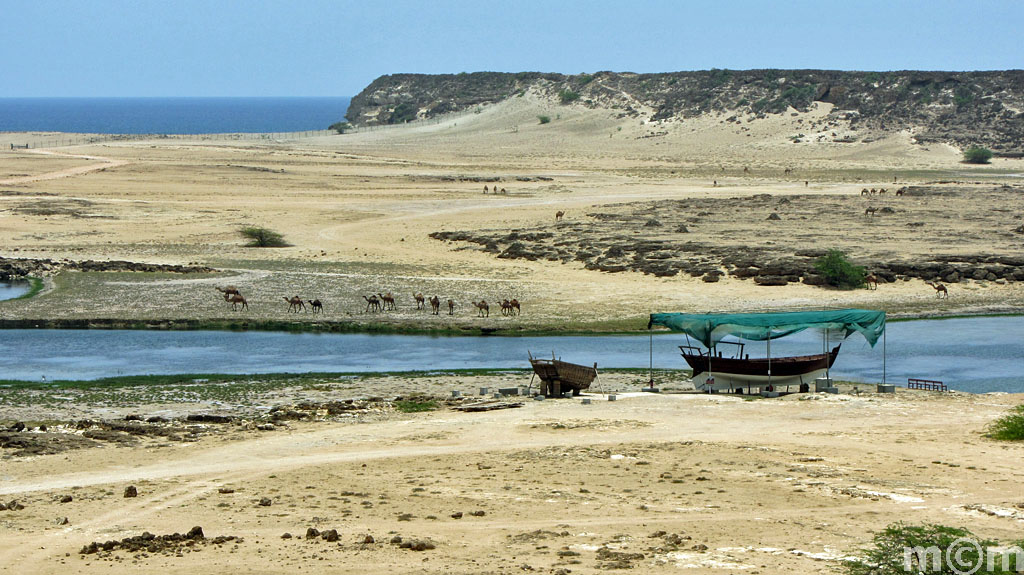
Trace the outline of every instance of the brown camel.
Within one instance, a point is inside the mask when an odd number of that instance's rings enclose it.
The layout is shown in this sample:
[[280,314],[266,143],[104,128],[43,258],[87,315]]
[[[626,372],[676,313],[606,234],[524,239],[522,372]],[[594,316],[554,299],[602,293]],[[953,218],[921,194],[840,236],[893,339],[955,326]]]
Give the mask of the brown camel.
[[500,311],[503,316],[509,316],[512,312],[512,307],[508,299],[503,300],[505,301],[500,302],[496,302],[495,305],[500,306]]
[[873,217],[878,210],[878,208],[873,206],[869,206],[865,211],[865,215],[869,215],[869,214]]
[[902,187],[898,189],[897,189],[895,193],[895,195],[900,197],[904,195],[906,191],[906,187]]
[[454,315],[455,302],[451,299],[447,299],[447,303],[449,311],[449,315]]
[[556,212],[555,216],[555,220],[558,221],[562,220],[562,219],[565,214],[565,212],[560,210]]
[[304,311],[306,311],[305,306],[303,301],[300,297],[296,295],[291,298],[283,297],[284,300],[289,303],[289,312],[298,312],[300,308]]
[[511,309],[512,307],[514,311],[514,315],[519,315],[521,312],[520,302],[516,299],[515,298],[510,301]]
[[880,188],[878,192],[879,195],[888,193],[886,192],[888,191],[884,188]]
[[860,195],[865,196],[869,195],[869,191],[867,188],[863,188]]
[[224,298],[226,302],[231,302],[233,310],[237,310],[238,304],[241,304],[243,310],[248,310],[248,305],[246,299],[241,295],[236,293],[231,295],[225,293]]
[[483,191],[484,194],[487,194],[489,191],[489,187],[486,185],[485,184]]
[[877,277],[873,274],[868,274],[865,278],[865,283],[868,289],[877,289]]
[[382,303],[382,309],[385,311],[391,310],[395,310],[396,306],[395,299],[390,291],[388,294],[376,294],[379,296]]
[[942,298],[948,298],[948,290],[946,286],[940,283],[924,282],[935,289],[937,297]]
[[428,299],[431,305],[433,315],[439,315],[440,300],[436,295]]
[[422,293],[417,293],[413,296],[416,302],[416,309],[424,309],[425,299]]
[[218,291],[226,295],[241,295],[239,290],[234,285],[229,285],[224,288],[216,287],[214,288]]
[[319,299],[311,300],[307,300],[314,314],[319,313],[323,313],[324,309],[322,303]]
[[489,307],[486,301],[482,300],[479,302],[472,302],[474,306],[478,309],[478,313],[479,317],[489,317]]
[[788,175],[792,174],[792,169],[787,167],[784,171],[784,175]]
[[381,303],[376,295],[372,295],[368,297],[364,295],[363,297],[367,302],[366,313],[371,311],[376,312],[381,311]]

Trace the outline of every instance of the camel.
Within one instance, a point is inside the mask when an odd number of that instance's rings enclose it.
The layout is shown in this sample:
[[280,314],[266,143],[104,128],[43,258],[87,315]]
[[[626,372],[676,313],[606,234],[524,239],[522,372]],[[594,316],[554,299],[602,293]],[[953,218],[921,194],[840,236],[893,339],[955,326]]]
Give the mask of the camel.
[[454,315],[455,302],[451,299],[447,299],[447,303],[449,311],[449,315]]
[[884,188],[880,188],[878,192],[879,195],[888,193],[886,192],[888,191]]
[[565,212],[560,210],[556,212],[555,216],[555,220],[558,221],[562,220],[563,216],[564,216]]
[[508,299],[503,300],[505,301],[500,302],[496,302],[495,305],[500,306],[500,311],[503,316],[509,316],[512,312],[512,307]]
[[510,301],[510,305],[513,310],[514,310],[513,314],[518,316],[521,312],[520,302],[516,299],[514,298]]
[[500,193],[504,195],[507,195],[507,192],[505,188],[501,188]]
[[472,302],[474,306],[478,309],[478,313],[479,317],[489,317],[489,307],[486,301],[482,300],[479,302]]
[[899,197],[903,196],[905,193],[906,189],[907,188],[903,187],[896,190],[895,195]]
[[792,169],[787,167],[784,171],[784,175],[788,175],[792,174]]
[[241,295],[239,290],[234,285],[230,285],[223,288],[223,289],[219,287],[215,287],[216,290],[226,295]]
[[936,292],[937,297],[942,298],[948,298],[948,290],[946,286],[940,283],[924,282],[928,285],[934,288]]
[[416,309],[424,309],[425,298],[422,293],[417,293],[413,296],[416,302]]
[[304,312],[306,311],[305,306],[303,300],[296,295],[291,298],[283,297],[284,300],[289,303],[289,307],[288,311],[291,312],[293,311],[297,313],[301,307]]
[[861,195],[864,196],[870,195],[869,194],[869,190],[867,188],[863,188],[861,191]]
[[429,298],[431,306],[433,315],[439,315],[440,300],[436,295]]
[[367,303],[366,312],[374,311],[373,312],[381,311],[381,303],[377,296],[371,294],[371,297],[363,296]]
[[873,274],[868,274],[865,278],[865,283],[868,289],[877,289],[877,277]]
[[226,302],[231,302],[233,310],[237,310],[238,304],[241,304],[243,310],[248,310],[248,305],[246,299],[241,295],[237,293],[230,295],[228,293],[224,293],[224,298]]
[[743,169],[743,173],[745,173],[745,174],[750,172],[749,167],[745,166]]
[[486,185],[485,184],[483,191],[484,194],[487,194],[489,191],[489,187]]
[[873,206],[868,206],[865,211],[865,215],[869,215],[869,214],[873,217],[878,210],[878,208]]
[[319,299],[311,300],[307,300],[314,314],[319,313],[323,313],[324,309],[322,303]]
[[380,298],[383,311],[391,310],[396,310],[396,305],[395,300],[392,294],[390,292],[387,294],[377,294]]

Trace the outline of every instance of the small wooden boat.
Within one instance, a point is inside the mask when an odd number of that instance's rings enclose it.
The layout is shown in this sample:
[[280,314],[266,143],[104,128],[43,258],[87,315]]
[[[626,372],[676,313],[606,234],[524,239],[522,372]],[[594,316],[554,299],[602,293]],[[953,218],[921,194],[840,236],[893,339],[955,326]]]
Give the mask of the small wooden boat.
[[743,353],[743,344],[736,342],[719,342],[737,345],[737,352],[731,357],[724,357],[720,354],[715,356],[713,348],[710,359],[706,349],[690,345],[679,345],[682,355],[693,371],[693,379],[697,389],[732,390],[755,387],[771,391],[768,387],[799,385],[804,392],[816,378],[823,377],[835,362],[840,349],[840,344],[827,353],[799,356],[751,358]]
[[566,392],[571,391],[573,396],[577,396],[584,390],[588,389],[597,376],[597,363],[592,367],[561,361],[553,356],[551,360],[535,358],[528,352],[529,359],[535,375],[541,379],[540,393],[548,397],[560,397]]

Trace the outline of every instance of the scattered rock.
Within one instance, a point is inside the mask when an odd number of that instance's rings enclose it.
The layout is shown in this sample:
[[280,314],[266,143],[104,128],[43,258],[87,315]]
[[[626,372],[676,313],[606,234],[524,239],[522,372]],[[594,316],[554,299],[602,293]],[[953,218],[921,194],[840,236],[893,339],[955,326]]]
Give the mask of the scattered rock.
[[126,487],[123,494],[123,498],[133,498],[138,496],[138,491],[136,487],[131,485]]
[[321,537],[324,541],[331,542],[337,542],[340,537],[338,531],[335,529],[330,529],[321,533]]
[[280,536],[283,539],[292,539],[293,537],[291,533],[290,532],[286,532]]
[[272,505],[272,500],[267,497],[263,497],[259,500],[258,505],[260,506],[267,507]]
[[455,519],[461,519],[463,516],[463,512],[459,511],[452,514],[451,515],[452,518]]
[[781,217],[776,213],[771,213],[766,219],[770,221],[777,221],[781,220]]
[[230,494],[235,493],[235,489],[227,487],[222,487],[218,489],[218,493],[223,494]]
[[60,503],[69,503],[73,501],[73,496],[69,495],[65,495],[60,498]]
[[308,527],[305,536],[307,540],[314,539],[320,536],[320,531],[313,527]]
[[375,540],[373,536],[369,534],[366,534],[362,539],[361,543],[364,544],[371,544],[375,543]]

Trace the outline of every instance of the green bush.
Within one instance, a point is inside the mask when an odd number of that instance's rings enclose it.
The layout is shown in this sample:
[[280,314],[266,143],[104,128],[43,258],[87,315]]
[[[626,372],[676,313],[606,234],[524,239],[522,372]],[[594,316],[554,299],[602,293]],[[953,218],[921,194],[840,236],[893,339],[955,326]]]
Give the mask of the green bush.
[[[846,571],[851,575],[904,575],[910,573],[933,573],[940,574],[963,573],[1016,573],[1012,554],[1003,555],[990,548],[997,546],[995,541],[980,539],[966,529],[933,524],[916,526],[896,523],[875,534],[873,540],[874,546],[864,550],[861,558],[846,564]],[[985,561],[990,555],[994,558],[989,566]]]
[[418,108],[414,105],[408,102],[402,102],[396,106],[387,120],[388,124],[396,124],[405,123],[416,119],[418,111]]
[[559,92],[559,97],[560,101],[563,105],[568,104],[579,99],[581,94],[568,89],[564,89]]
[[239,230],[242,236],[250,240],[246,247],[287,247],[291,245],[285,241],[281,234],[263,227],[244,227]]
[[1018,405],[1007,414],[991,423],[987,430],[987,436],[994,439],[1003,440],[1024,440],[1024,405]]
[[974,164],[987,164],[993,156],[993,152],[986,148],[975,146],[971,146],[964,151],[963,154],[964,162]]
[[846,259],[845,253],[837,249],[829,249],[826,255],[815,261],[814,266],[821,274],[828,284],[843,289],[852,289],[862,287],[865,282],[865,269],[861,266],[854,265]]
[[353,127],[351,123],[347,122],[337,122],[331,125],[330,125],[328,129],[336,131],[339,134],[343,134],[349,130]]
[[431,400],[411,400],[401,400],[395,401],[393,405],[397,411],[404,413],[410,413],[430,411],[436,410],[438,407],[438,402]]
[[540,115],[536,117],[538,118],[540,124],[545,124],[550,123],[551,119],[550,116],[544,115]]

